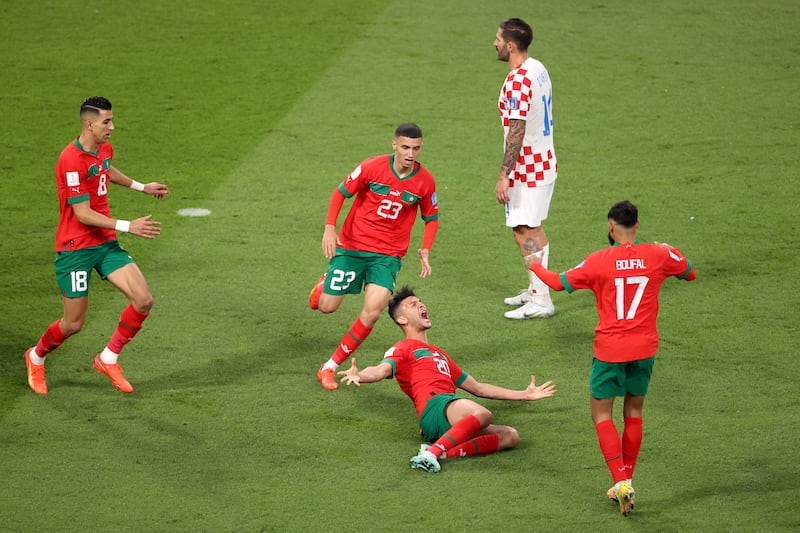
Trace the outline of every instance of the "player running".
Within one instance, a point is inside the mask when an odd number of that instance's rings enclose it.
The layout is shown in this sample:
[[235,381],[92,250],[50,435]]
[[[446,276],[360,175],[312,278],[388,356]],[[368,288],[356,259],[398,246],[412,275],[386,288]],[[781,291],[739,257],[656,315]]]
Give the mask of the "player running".
[[[692,263],[675,248],[663,243],[645,244],[635,240],[639,225],[638,208],[627,200],[613,205],[608,213],[608,234],[612,247],[593,253],[577,266],[560,274],[547,270],[541,263],[541,254],[531,255],[531,270],[554,290],[572,292],[579,289],[591,289],[595,294],[599,322],[595,329],[594,352],[590,380],[590,399],[591,413],[600,447],[614,484],[607,492],[608,498],[618,501],[622,515],[629,514],[634,504],[633,475],[642,440],[643,406],[651,377],[659,339],[657,328],[658,296],[663,281],[670,276],[689,281],[697,277]],[[621,438],[612,418],[614,401],[616,396],[624,396],[623,410],[624,428]]]
[[[347,294],[357,294],[364,290],[363,307],[358,317],[345,334],[333,354],[318,370],[317,379],[327,391],[340,387],[333,373],[343,361],[351,355],[369,335],[392,294],[401,262],[409,247],[411,233],[418,210],[425,224],[422,246],[418,251],[421,262],[421,278],[430,275],[429,255],[438,229],[438,205],[434,177],[417,161],[422,145],[422,130],[415,124],[408,123],[397,126],[392,143],[393,153],[370,158],[359,164],[332,193],[322,240],[323,254],[330,260],[328,269],[311,292],[309,302],[311,308],[328,314],[336,311]],[[355,198],[338,236],[336,232],[337,219],[345,199]]]
[[143,275],[127,251],[121,248],[117,238],[117,232],[125,232],[151,240],[160,234],[160,223],[151,219],[151,214],[131,221],[111,218],[108,198],[109,184],[114,183],[161,199],[170,192],[166,185],[154,182],[143,184],[131,179],[112,165],[113,151],[109,139],[115,128],[111,103],[103,97],[92,97],[83,102],[80,109],[82,133],[61,152],[56,168],[56,180],[60,205],[60,218],[56,236],[56,278],[62,294],[63,316],[48,327],[35,346],[26,351],[25,358],[29,386],[37,394],[48,393],[45,375],[45,357],[83,327],[88,307],[89,284],[93,270],[123,293],[131,303],[122,311],[118,325],[107,346],[94,360],[94,368],[109,377],[114,387],[130,394],[134,389],[125,378],[117,362],[120,351],[139,331],[153,304],[153,298]]

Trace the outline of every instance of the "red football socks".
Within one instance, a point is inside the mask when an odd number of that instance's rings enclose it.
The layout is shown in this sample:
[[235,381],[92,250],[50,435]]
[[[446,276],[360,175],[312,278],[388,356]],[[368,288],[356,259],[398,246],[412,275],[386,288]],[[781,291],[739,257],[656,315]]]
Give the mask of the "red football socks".
[[358,317],[341,340],[339,345],[334,353],[331,357],[337,365],[341,365],[361,344],[369,335],[373,328],[365,325]]
[[466,442],[455,446],[447,450],[446,455],[447,458],[458,457],[463,457],[493,453],[497,450],[499,442],[499,434],[486,434],[474,438]]
[[627,471],[622,456],[622,445],[619,434],[614,424],[613,420],[609,419],[596,424],[595,428],[597,435],[601,451],[613,479],[614,483],[628,479]]
[[[481,424],[477,417],[473,415],[468,415],[457,422],[443,435],[437,441],[433,443],[432,447],[439,447],[442,453],[446,453],[449,449],[466,442],[478,432],[481,428]],[[438,457],[440,454],[433,452]]]
[[622,448],[623,460],[627,473],[627,478],[632,479],[642,440],[643,434],[643,420],[640,416],[635,418],[624,418],[624,428],[622,438]]
[[120,320],[117,327],[108,344],[108,349],[115,353],[119,354],[124,347],[140,330],[144,321],[149,315],[137,312],[130,303],[123,311],[120,316]]
[[40,357],[44,357],[51,352],[60,346],[68,338],[62,331],[60,327],[61,319],[58,319],[49,326],[37,343],[36,348],[36,354]]

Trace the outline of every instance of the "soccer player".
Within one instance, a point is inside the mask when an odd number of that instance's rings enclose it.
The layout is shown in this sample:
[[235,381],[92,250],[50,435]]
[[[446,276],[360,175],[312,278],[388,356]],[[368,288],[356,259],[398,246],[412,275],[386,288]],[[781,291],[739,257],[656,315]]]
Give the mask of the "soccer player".
[[[354,352],[369,335],[392,295],[402,259],[409,248],[411,233],[418,210],[425,224],[421,248],[417,251],[421,261],[421,278],[430,275],[429,254],[438,229],[438,205],[434,177],[417,161],[422,145],[422,131],[416,124],[407,123],[397,126],[392,143],[393,153],[370,158],[358,165],[332,193],[322,240],[323,254],[330,260],[328,270],[310,293],[309,306],[324,313],[337,311],[346,294],[364,293],[363,309],[343,337],[331,357],[318,370],[317,379],[327,391],[339,388],[334,372],[343,361]],[[345,199],[356,197],[337,236],[336,230],[337,219]]]
[[494,44],[498,59],[507,63],[510,71],[502,86],[498,103],[504,134],[504,154],[495,190],[497,201],[505,206],[506,226],[511,227],[525,266],[529,287],[513,297],[505,298],[504,303],[518,307],[503,314],[508,319],[524,319],[548,317],[554,315],[554,308],[548,288],[536,275],[527,269],[527,257],[536,252],[543,252],[542,263],[547,266],[549,254],[549,241],[541,223],[547,218],[557,175],[557,164],[553,141],[552,84],[547,70],[541,62],[529,56],[528,49],[533,39],[533,30],[524,20],[513,18],[503,21],[496,34]]
[[56,234],[55,275],[62,295],[63,316],[49,325],[35,346],[25,352],[28,383],[36,394],[46,394],[48,390],[45,377],[45,358],[69,337],[81,331],[87,314],[90,278],[94,270],[126,296],[131,303],[122,311],[118,325],[106,347],[94,359],[93,368],[109,377],[113,387],[130,394],[134,389],[125,378],[117,361],[120,351],[138,333],[153,304],[153,298],[143,275],[126,250],[122,249],[117,239],[117,232],[124,232],[151,240],[160,234],[160,224],[149,215],[129,221],[111,218],[108,198],[109,184],[114,183],[161,199],[170,192],[167,186],[156,182],[143,184],[131,179],[112,165],[113,151],[109,139],[115,128],[111,102],[102,97],[90,97],[80,107],[82,130],[79,136],[65,147],[58,160],[55,173],[60,207],[60,219]]
[[[560,274],[547,270],[541,263],[541,252],[530,256],[531,270],[554,290],[572,292],[579,289],[591,289],[595,294],[599,323],[595,329],[594,354],[590,378],[590,399],[591,413],[600,448],[615,484],[607,492],[608,498],[618,501],[622,514],[627,515],[633,507],[635,493],[631,483],[642,440],[643,407],[653,369],[659,338],[657,329],[658,297],[662,282],[671,275],[689,282],[697,277],[692,264],[675,248],[663,243],[647,244],[637,241],[636,234],[639,227],[638,210],[629,200],[613,204],[608,214],[608,234],[612,247],[593,253],[577,266]],[[624,396],[623,410],[624,428],[621,438],[612,418],[614,401],[616,396]]]
[[394,377],[401,389],[414,402],[422,436],[433,445],[422,444],[418,454],[410,459],[411,467],[431,472],[439,472],[441,459],[491,453],[516,446],[520,435],[514,427],[493,424],[493,413],[475,401],[456,395],[456,389],[460,388],[478,397],[505,400],[536,400],[552,396],[556,393],[555,385],[549,381],[537,387],[534,375],[526,390],[515,390],[477,381],[460,367],[446,352],[428,341],[427,331],[432,325],[425,305],[410,288],[404,286],[399,289],[389,304],[389,314],[404,332],[404,340],[398,342],[387,351],[379,364],[359,371],[354,357],[348,370],[339,372],[342,382],[359,385]]

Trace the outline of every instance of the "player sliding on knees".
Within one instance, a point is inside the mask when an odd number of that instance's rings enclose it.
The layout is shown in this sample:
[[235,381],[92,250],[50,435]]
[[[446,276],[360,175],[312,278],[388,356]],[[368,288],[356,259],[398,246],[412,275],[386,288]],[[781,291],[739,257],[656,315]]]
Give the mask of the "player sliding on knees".
[[456,389],[460,388],[476,396],[490,399],[531,401],[553,396],[557,391],[551,380],[537,386],[533,375],[529,385],[524,390],[513,390],[476,380],[456,364],[445,351],[428,342],[427,331],[432,325],[425,305],[409,287],[401,287],[388,304],[389,315],[403,331],[405,338],[392,346],[379,364],[359,370],[354,357],[351,361],[352,365],[348,370],[338,372],[343,383],[357,385],[376,382],[388,378],[394,378],[404,393],[414,402],[423,438],[431,444],[422,444],[418,454],[410,459],[410,467],[436,473],[440,470],[439,461],[446,458],[486,454],[515,447],[520,439],[518,431],[510,426],[493,424],[493,413],[475,401],[456,395]]

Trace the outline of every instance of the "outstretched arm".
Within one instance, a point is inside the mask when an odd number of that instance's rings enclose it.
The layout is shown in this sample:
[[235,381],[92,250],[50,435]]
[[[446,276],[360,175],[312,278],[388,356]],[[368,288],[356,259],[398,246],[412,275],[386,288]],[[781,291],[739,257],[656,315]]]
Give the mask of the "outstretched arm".
[[355,356],[351,360],[351,367],[344,371],[339,371],[338,374],[343,377],[339,380],[347,385],[354,384],[359,387],[361,383],[369,383],[376,382],[391,376],[392,368],[388,362],[382,362],[374,366],[367,367],[360,371],[357,367]]
[[[671,244],[654,241],[654,244],[667,248],[667,249],[676,253],[681,257],[685,258],[681,251],[675,247],[669,245]],[[696,271],[692,265],[689,272],[682,276],[677,276],[681,279],[687,281],[691,281],[696,279]],[[688,263],[691,265],[691,262]]]
[[160,222],[152,220],[152,215],[147,215],[143,217],[129,221],[110,218],[90,208],[90,201],[86,201],[71,205],[77,219],[83,224],[125,232],[144,238],[153,239],[160,234]]
[[514,390],[486,383],[479,382],[470,375],[459,387],[474,395],[479,397],[502,400],[520,400],[529,401],[536,400],[553,396],[556,392],[555,384],[549,381],[537,386],[535,382],[535,376],[531,376],[531,382],[525,390]]
[[565,289],[558,273],[550,271],[543,266],[541,262],[543,255],[542,251],[527,256],[528,268],[547,285],[552,289],[558,291],[562,291]]
[[166,185],[156,182],[152,182],[145,184],[140,183],[127,176],[114,166],[111,166],[108,171],[108,176],[110,181],[116,184],[136,190],[155,197],[158,199],[162,199],[169,194],[169,190]]

